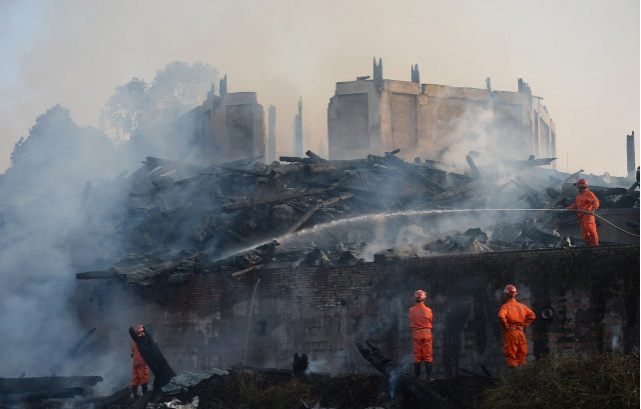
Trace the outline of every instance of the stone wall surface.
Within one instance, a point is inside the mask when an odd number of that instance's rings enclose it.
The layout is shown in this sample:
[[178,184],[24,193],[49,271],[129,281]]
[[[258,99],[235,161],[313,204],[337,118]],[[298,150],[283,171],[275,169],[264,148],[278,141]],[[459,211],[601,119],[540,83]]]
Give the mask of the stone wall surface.
[[630,351],[639,345],[639,244],[499,253],[488,253],[368,262],[350,266],[318,268],[289,268],[251,271],[235,277],[227,274],[195,275],[182,284],[137,286],[116,281],[79,281],[76,297],[79,315],[88,328],[97,327],[96,335],[105,350],[129,348],[130,341],[126,328],[142,323],[150,325],[163,353],[176,372],[244,365],[258,367],[290,368],[294,353],[307,353],[312,371],[338,374],[375,371],[357,351],[356,342],[369,341],[409,369],[412,362],[412,346],[407,311],[413,305],[412,294],[419,287],[428,293],[427,304],[434,311],[434,375],[438,377],[454,376],[461,368],[481,374],[481,366],[494,373],[506,370],[502,351],[502,334],[496,316],[503,299],[502,290],[506,284],[515,284],[519,291],[518,300],[530,306],[538,317],[527,331],[530,360],[539,359],[555,349],[571,353],[582,351]]

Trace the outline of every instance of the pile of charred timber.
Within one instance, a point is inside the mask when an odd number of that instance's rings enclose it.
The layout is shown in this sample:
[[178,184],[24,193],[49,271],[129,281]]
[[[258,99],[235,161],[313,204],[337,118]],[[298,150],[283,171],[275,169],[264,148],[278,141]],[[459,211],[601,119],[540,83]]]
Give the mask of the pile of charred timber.
[[[370,155],[362,159],[329,161],[310,151],[303,157],[280,157],[280,162],[266,164],[254,158],[208,167],[148,157],[141,168],[124,179],[112,190],[121,192],[120,206],[104,208],[103,192],[87,192],[85,207],[90,227],[93,220],[112,220],[115,237],[108,238],[123,245],[110,269],[77,273],[79,279],[117,279],[145,286],[161,277],[169,283],[182,283],[192,274],[226,273],[236,275],[267,266],[321,266],[355,264],[367,258],[376,260],[447,253],[464,253],[559,248],[577,244],[573,238],[561,235],[556,226],[576,223],[575,215],[544,211],[571,205],[577,192],[572,183],[582,176],[580,171],[570,176],[538,167],[552,162],[554,158],[504,162],[493,168],[476,166],[472,153],[466,157],[470,172],[453,172],[440,169],[434,162],[418,160],[408,163],[396,156],[399,150],[380,156]],[[401,228],[380,218],[380,214],[489,208],[510,208],[529,209],[521,219],[497,222],[487,232],[476,226],[461,230],[432,231],[419,223],[403,221]],[[379,225],[324,231],[323,237],[303,238],[284,245],[288,237],[311,228],[367,215],[389,228],[399,228],[394,233],[405,238],[404,246],[391,245],[383,250],[372,250],[371,242]],[[601,209],[639,207],[638,181],[628,188],[600,187],[592,180],[591,189],[601,200]],[[638,234],[639,226],[627,226]]]
[[4,407],[18,407],[26,403],[40,403],[50,401],[72,398],[86,394],[88,389],[100,382],[104,379],[99,376],[51,376],[49,377],[30,377],[8,378],[0,378],[0,404]]

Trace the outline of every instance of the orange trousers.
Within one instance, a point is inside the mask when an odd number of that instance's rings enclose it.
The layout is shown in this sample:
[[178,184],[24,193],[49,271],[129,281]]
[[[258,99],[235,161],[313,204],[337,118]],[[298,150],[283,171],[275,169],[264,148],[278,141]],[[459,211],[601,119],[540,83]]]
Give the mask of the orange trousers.
[[597,233],[595,216],[584,215],[580,220],[581,232],[586,246],[599,246],[599,241]]
[[412,339],[413,341],[413,347],[414,361],[415,363],[426,362],[433,362],[432,351],[432,336],[431,331],[420,330],[413,333]]
[[144,363],[134,363],[133,368],[133,372],[132,385],[141,385],[149,383],[149,368],[147,364],[143,362]]
[[504,333],[504,346],[503,351],[508,364],[510,368],[526,364],[527,350],[527,344],[524,332],[521,330],[512,330]]

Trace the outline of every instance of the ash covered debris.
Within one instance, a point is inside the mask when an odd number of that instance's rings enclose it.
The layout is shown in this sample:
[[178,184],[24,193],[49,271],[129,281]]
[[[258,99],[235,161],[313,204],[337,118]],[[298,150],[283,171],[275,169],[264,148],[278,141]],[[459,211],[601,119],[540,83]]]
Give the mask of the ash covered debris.
[[[472,172],[457,172],[440,169],[432,162],[416,159],[411,165],[396,156],[399,149],[381,156],[371,155],[363,159],[329,161],[308,150],[307,157],[281,157],[281,162],[265,164],[255,158],[207,167],[148,157],[141,168],[120,182],[123,196],[119,207],[106,209],[100,207],[100,195],[88,196],[86,207],[88,218],[86,235],[91,233],[91,219],[112,220],[115,239],[124,246],[109,256],[113,263],[109,269],[77,273],[78,279],[115,278],[150,289],[161,300],[164,289],[151,287],[158,282],[181,283],[192,274],[228,273],[235,276],[267,266],[323,266],[353,264],[366,261],[435,255],[559,248],[582,245],[582,241],[559,231],[564,227],[577,225],[574,213],[555,212],[573,203],[576,192],[573,184],[582,172],[569,175],[538,167],[550,163],[554,158],[496,163],[492,166],[477,166],[470,154],[467,158]],[[591,189],[601,201],[601,209],[630,209],[639,207],[639,193],[636,182],[630,187],[612,187],[613,183],[630,183],[623,179],[606,180],[591,176]],[[638,223],[626,227],[638,234]]]

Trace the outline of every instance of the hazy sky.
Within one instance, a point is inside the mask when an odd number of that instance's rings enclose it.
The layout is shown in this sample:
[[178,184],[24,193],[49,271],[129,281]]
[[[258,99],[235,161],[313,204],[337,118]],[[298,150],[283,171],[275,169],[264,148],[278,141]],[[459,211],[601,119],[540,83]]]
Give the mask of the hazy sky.
[[[626,175],[626,135],[635,132],[637,153],[639,149],[640,99],[640,61],[639,0],[541,0],[533,2],[509,0],[366,0],[220,0],[160,1],[0,0],[0,173],[10,165],[9,156],[17,139],[27,134],[38,116],[57,103],[69,109],[77,124],[97,126],[100,110],[117,87],[136,77],[151,83],[157,71],[174,61],[207,63],[228,76],[228,92],[255,91],[263,107],[277,107],[278,135],[290,138],[298,101],[302,97],[306,148],[319,153],[321,140],[326,152],[326,109],[337,82],[352,80],[361,75],[372,75],[372,58],[383,59],[383,78],[410,81],[411,66],[418,63],[422,83],[485,89],[485,79],[490,76],[493,90],[516,92],[518,77],[529,84],[534,95],[541,96],[557,127],[558,170]],[[277,155],[292,154],[286,140],[280,143]]]

